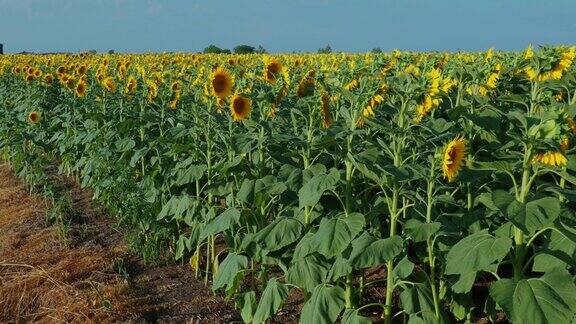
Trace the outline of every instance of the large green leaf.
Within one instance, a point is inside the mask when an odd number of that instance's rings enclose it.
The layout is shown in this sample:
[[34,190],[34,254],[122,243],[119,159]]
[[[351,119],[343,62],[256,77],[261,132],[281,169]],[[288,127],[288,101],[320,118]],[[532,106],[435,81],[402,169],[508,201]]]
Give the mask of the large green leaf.
[[344,312],[341,323],[344,324],[371,324],[372,322],[370,319],[365,317],[361,316],[357,310],[351,310],[349,309]]
[[560,203],[558,199],[554,197],[545,197],[523,204],[515,200],[511,202],[507,209],[507,215],[511,222],[526,233],[532,234],[539,230],[552,225],[558,217],[560,213]]
[[423,283],[416,283],[403,290],[400,294],[400,300],[403,308],[407,314],[415,314],[420,312],[429,311],[434,311],[434,306],[433,299],[429,284]]
[[240,217],[240,212],[236,209],[232,207],[228,209],[213,219],[205,226],[200,235],[199,240],[201,241],[210,236],[222,232],[231,228],[235,224],[239,221]]
[[304,208],[306,206],[312,206],[316,205],[325,191],[327,190],[334,189],[336,184],[340,181],[340,172],[336,169],[332,169],[329,174],[320,174],[313,177],[307,182],[303,185],[298,194],[299,198],[299,204],[300,208]]
[[512,244],[511,240],[507,238],[501,238],[495,237],[487,233],[487,230],[484,230],[468,236],[457,243],[451,248],[447,255],[446,260],[447,260],[445,274],[467,274],[471,272],[482,270],[486,268],[493,263],[502,260],[508,253]]
[[212,289],[215,291],[226,286],[226,291],[229,292],[235,289],[239,284],[242,277],[243,271],[247,267],[248,261],[247,256],[240,255],[233,253],[229,253],[225,259],[224,259],[219,268],[213,283]]
[[[401,253],[403,248],[403,239],[399,236],[395,236],[385,239],[379,239],[372,242],[367,246],[363,248],[363,250],[352,258],[352,254],[350,260],[354,268],[358,269],[372,267],[380,265],[392,259]],[[354,247],[353,252],[354,254]]]
[[336,286],[318,285],[314,289],[310,298],[303,306],[300,319],[300,323],[306,324],[311,323],[317,324],[330,323],[334,323],[338,317],[343,308],[345,303],[344,298],[344,290],[341,288]]
[[300,239],[303,226],[297,219],[284,217],[279,217],[267,226],[261,230],[255,235],[254,240],[258,242],[264,250],[273,251],[278,250],[295,242]]
[[415,219],[409,219],[404,225],[404,229],[407,234],[411,237],[414,242],[421,242],[425,241],[431,237],[440,230],[441,224],[437,222],[425,223]]
[[319,284],[325,281],[328,271],[328,267],[325,262],[323,262],[317,254],[312,254],[294,261],[291,264],[287,274],[287,281],[310,292]]
[[259,304],[254,315],[254,323],[263,323],[269,318],[281,309],[284,301],[288,295],[288,288],[285,284],[278,282],[277,278],[271,278],[262,294]]
[[242,318],[245,323],[249,323],[253,322],[254,315],[257,305],[255,291],[250,291],[245,293],[239,294],[236,298],[236,308],[240,310],[240,314]]
[[346,249],[352,240],[361,230],[365,223],[364,218],[361,214],[355,213],[347,216],[329,219],[323,218],[321,221],[318,231],[315,233],[313,238],[316,250],[320,253],[328,258],[330,258],[339,254]]
[[574,242],[568,237],[557,231],[552,231],[549,237],[544,244],[544,250],[537,253],[534,258],[533,271],[540,272],[547,272],[556,269],[565,269],[576,264],[576,243]]
[[507,315],[509,319],[516,323],[570,323],[576,315],[576,286],[573,279],[568,272],[561,270],[555,270],[545,274],[541,278],[522,279],[516,283],[511,279],[503,279],[498,281],[493,284],[490,290],[491,297],[500,305]]

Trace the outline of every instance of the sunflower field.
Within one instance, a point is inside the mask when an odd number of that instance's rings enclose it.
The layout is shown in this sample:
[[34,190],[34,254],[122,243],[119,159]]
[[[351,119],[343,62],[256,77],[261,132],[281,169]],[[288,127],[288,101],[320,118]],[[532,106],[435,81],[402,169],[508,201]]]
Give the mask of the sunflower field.
[[572,144],[576,138],[576,47],[530,47],[521,52],[443,53],[395,52],[378,54],[338,54],[218,55],[214,54],[0,55],[0,155],[34,188],[45,188],[47,166],[58,164],[59,172],[74,177],[133,232],[134,244],[145,258],[154,259],[160,252],[190,263],[190,271],[234,302],[245,322],[262,323],[272,318],[292,298],[301,301],[301,323],[368,323],[376,319],[389,323],[513,322],[518,323],[574,323],[576,314],[576,157]]

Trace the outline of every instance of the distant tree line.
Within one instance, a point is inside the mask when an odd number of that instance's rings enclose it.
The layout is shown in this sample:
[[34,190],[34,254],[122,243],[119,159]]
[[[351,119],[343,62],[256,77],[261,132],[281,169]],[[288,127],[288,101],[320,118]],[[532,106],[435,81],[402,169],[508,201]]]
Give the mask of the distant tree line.
[[257,54],[267,53],[266,49],[262,46],[255,47],[248,45],[242,44],[234,47],[232,51],[228,49],[218,47],[218,46],[212,44],[205,48],[204,47],[203,53],[220,54],[231,54],[232,52],[236,54],[246,54],[259,53]]

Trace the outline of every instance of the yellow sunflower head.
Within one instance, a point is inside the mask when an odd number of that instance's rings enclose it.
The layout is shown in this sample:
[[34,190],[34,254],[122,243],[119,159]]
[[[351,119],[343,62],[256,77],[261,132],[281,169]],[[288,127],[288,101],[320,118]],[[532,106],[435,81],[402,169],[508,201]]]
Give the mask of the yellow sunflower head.
[[37,124],[40,120],[40,113],[36,111],[33,111],[28,114],[28,121],[33,124]]
[[212,73],[210,77],[212,94],[217,97],[223,99],[227,98],[231,94],[232,88],[234,84],[234,79],[232,75],[226,70],[224,68],[218,67]]
[[540,153],[536,154],[533,158],[533,163],[539,163],[551,166],[559,166],[561,167],[566,165],[567,163],[567,159],[564,155],[563,153],[555,151],[550,151],[548,152]]
[[53,74],[47,74],[46,76],[45,74],[44,80],[46,84],[52,84],[54,79],[52,75]]
[[86,94],[86,88],[87,90],[86,84],[85,82],[81,80],[82,81],[78,82],[75,88],[75,94],[79,97],[84,97]]
[[132,94],[136,91],[137,85],[137,81],[135,77],[134,76],[130,76],[126,84],[124,91],[127,94]]
[[454,180],[458,173],[464,163],[466,152],[467,150],[466,143],[462,136],[458,136],[449,142],[444,148],[442,156],[442,169],[445,180],[446,178],[450,182]]
[[112,77],[106,77],[102,82],[103,87],[109,92],[113,93],[116,92],[116,85]]
[[275,83],[278,75],[282,72],[283,68],[281,63],[275,58],[266,58],[265,63],[263,74],[264,79],[268,82],[271,83]]
[[234,121],[240,121],[246,119],[249,115],[251,111],[251,99],[250,99],[239,94],[235,94],[231,101],[230,108],[232,116]]

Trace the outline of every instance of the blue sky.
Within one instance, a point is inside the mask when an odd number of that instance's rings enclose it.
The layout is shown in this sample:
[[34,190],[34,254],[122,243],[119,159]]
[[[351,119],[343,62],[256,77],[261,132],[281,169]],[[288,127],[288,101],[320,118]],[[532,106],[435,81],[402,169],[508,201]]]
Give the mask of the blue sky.
[[238,44],[262,45],[271,52],[315,51],[329,43],[334,50],[361,52],[377,47],[387,50],[398,48],[404,50],[484,50],[490,47],[505,50],[521,49],[530,43],[535,45],[576,43],[576,0],[324,0],[6,0],[0,0],[0,43],[5,43],[5,52],[36,51],[81,51],[94,49],[100,52],[114,49],[118,52],[179,51],[199,51],[211,43],[230,49]]

